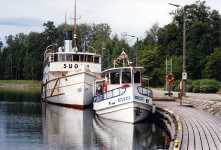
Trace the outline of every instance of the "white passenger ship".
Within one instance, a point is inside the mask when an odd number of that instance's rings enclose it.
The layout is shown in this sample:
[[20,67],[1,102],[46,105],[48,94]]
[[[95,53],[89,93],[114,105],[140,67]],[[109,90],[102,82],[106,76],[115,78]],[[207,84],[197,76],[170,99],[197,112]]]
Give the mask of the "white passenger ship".
[[97,94],[94,98],[93,108],[99,116],[109,119],[131,123],[135,123],[145,119],[153,111],[152,98],[152,91],[149,89],[145,89],[142,85],[142,79],[141,72],[144,67],[135,67],[130,64],[127,54],[123,51],[117,60],[119,61],[123,61],[123,65],[127,62],[129,66],[116,67],[103,71],[102,74],[103,79],[97,80],[96,83],[96,94]]
[[[44,67],[43,74],[42,93],[42,97],[43,101],[68,107],[72,107],[82,109],[88,106],[93,103],[94,90],[94,83],[97,77],[101,72],[101,56],[95,53],[87,52],[87,50],[82,50],[77,47],[76,37],[76,10],[75,13],[75,20],[74,25],[73,36],[71,31],[66,31],[65,29],[64,36],[65,40],[64,42],[64,46],[56,49],[53,45],[47,46],[44,56]],[[72,39],[74,40],[72,43]],[[76,7],[76,0],[75,5]]]
[[66,32],[65,41],[65,46],[57,49],[47,48],[45,52],[44,65],[42,93],[42,99],[46,102],[57,104],[69,107],[84,108],[89,105],[93,102],[92,98],[94,94],[93,91],[94,86],[94,82],[96,78],[101,72],[101,56],[94,53],[84,52],[79,52],[75,50],[77,48],[72,48],[71,32]]

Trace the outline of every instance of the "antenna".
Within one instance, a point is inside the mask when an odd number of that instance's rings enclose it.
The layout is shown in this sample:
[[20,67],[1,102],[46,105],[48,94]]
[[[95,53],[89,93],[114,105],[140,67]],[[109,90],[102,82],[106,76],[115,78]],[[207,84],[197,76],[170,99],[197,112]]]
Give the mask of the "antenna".
[[74,5],[75,10],[74,11],[74,22],[73,33],[76,34],[77,28],[77,12],[76,8],[77,10],[76,5],[76,0],[73,2],[75,2]]
[[67,30],[67,13],[65,11],[65,18],[64,31],[65,33]]
[[77,38],[76,32],[77,30],[77,13],[76,0],[74,0],[74,9],[75,7],[74,14],[74,22],[73,31],[74,45],[74,51],[78,52],[76,51],[78,51],[76,38]]

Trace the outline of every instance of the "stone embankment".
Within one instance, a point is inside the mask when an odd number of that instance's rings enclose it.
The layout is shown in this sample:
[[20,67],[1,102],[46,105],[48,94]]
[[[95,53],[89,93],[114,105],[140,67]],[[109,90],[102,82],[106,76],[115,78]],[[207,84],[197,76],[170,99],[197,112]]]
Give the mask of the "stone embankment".
[[[214,115],[215,116],[221,117],[221,95],[219,94],[211,94],[193,93],[188,93],[187,92],[186,97],[183,98],[183,102],[184,106],[186,104],[191,105],[196,108],[206,111]],[[156,97],[162,97],[164,95],[165,91],[154,89],[153,90],[153,91]],[[178,94],[177,92],[173,92],[173,97],[176,98],[177,102],[178,101],[180,100],[178,98],[177,100]]]

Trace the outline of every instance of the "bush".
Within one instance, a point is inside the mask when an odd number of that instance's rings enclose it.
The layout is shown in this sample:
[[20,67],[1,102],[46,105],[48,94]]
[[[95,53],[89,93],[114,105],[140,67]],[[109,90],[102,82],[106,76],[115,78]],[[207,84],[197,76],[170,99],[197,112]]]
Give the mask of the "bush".
[[192,82],[192,92],[197,93],[214,93],[218,92],[218,91],[220,87],[220,83],[218,81],[210,79],[203,79],[199,80],[196,80]]
[[[186,91],[188,92],[192,92],[192,87],[193,89],[192,84],[192,80],[187,80],[186,85]],[[174,83],[172,90],[173,88],[173,91],[179,91],[179,86],[180,80],[176,80]]]

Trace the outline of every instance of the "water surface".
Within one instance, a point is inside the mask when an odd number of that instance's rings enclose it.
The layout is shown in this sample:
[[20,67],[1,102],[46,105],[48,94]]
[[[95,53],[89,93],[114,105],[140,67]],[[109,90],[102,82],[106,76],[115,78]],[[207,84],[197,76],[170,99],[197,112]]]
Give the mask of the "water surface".
[[[152,122],[148,121],[136,124],[136,125],[108,120],[97,117],[92,110],[88,110],[84,111],[66,108],[48,104],[41,105],[41,103],[36,101],[33,97],[26,96],[25,101],[22,96],[11,96],[7,97],[6,94],[3,101],[2,96],[0,96],[0,149],[4,150],[73,150],[127,150],[162,149],[167,147],[168,137],[164,129],[163,129]],[[34,99],[34,103],[30,101]],[[23,99],[24,101],[19,101]]]

